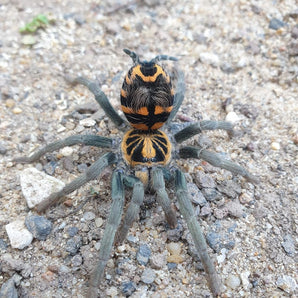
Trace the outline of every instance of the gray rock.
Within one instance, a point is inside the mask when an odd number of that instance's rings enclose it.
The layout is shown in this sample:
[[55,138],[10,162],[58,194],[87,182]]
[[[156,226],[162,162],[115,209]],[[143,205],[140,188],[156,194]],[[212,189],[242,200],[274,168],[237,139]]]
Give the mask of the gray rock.
[[294,240],[290,234],[287,234],[284,238],[282,244],[283,247],[285,251],[288,255],[293,256],[295,253],[295,244]]
[[193,203],[197,205],[204,206],[207,204],[207,201],[200,190],[197,186],[196,184],[192,183],[188,183],[188,191],[191,197]]
[[205,172],[199,171],[196,173],[195,180],[196,184],[201,188],[215,188],[216,185],[213,178],[209,175],[204,173]]
[[141,246],[140,244],[139,250],[137,252],[137,260],[141,265],[145,265],[147,264],[149,260],[151,255],[151,251],[148,245],[146,244],[142,244]]
[[146,268],[143,272],[141,276],[141,280],[146,284],[150,284],[154,282],[156,275],[154,271],[155,270],[149,269],[151,268]]
[[127,296],[131,296],[136,289],[136,286],[134,282],[129,281],[127,282],[123,282],[121,286],[121,290],[124,296],[125,294],[126,298]]
[[276,18],[274,18],[270,20],[269,27],[270,29],[277,30],[286,25],[287,24],[282,21]]
[[1,155],[5,155],[7,151],[7,149],[4,145],[0,143],[0,153]]
[[223,248],[230,249],[234,248],[235,244],[235,241],[233,237],[228,233],[219,233],[212,231],[206,234],[206,240],[208,244],[212,249],[218,253]]
[[18,295],[17,290],[15,286],[15,280],[14,282],[13,278],[11,278],[3,284],[0,290],[0,298],[18,298]]
[[276,282],[277,287],[290,294],[295,292],[297,285],[295,280],[293,277],[286,275],[285,275],[278,277],[278,278]]
[[32,215],[30,215],[26,217],[25,224],[27,228],[33,235],[33,237],[39,240],[46,240],[47,237],[50,233],[52,229],[52,222],[44,217],[42,216]]
[[70,253],[70,255],[75,255],[78,251],[79,249],[82,245],[82,238],[79,236],[75,236],[67,241],[66,246],[66,251]]

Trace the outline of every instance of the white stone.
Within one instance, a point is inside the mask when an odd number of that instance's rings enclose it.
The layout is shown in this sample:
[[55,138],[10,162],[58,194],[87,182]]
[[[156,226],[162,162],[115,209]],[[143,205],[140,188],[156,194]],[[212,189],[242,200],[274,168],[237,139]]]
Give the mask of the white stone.
[[271,145],[271,149],[276,150],[280,150],[280,144],[277,142],[272,142]]
[[65,157],[70,156],[73,154],[73,148],[72,148],[68,146],[66,147],[65,147],[60,151],[63,156]]
[[30,245],[33,239],[33,235],[27,230],[25,226],[24,221],[20,220],[17,220],[10,223],[5,226],[7,234],[9,238],[11,245],[13,248],[22,249]]
[[79,124],[84,126],[85,127],[91,127],[95,125],[96,123],[96,121],[94,119],[90,118],[86,118],[81,120],[80,120]]
[[241,273],[240,272],[240,276],[242,284],[244,289],[246,290],[248,289],[250,284],[249,277],[251,273],[249,272],[251,271],[245,271]]
[[219,57],[215,54],[214,54],[207,52],[204,52],[200,53],[199,57],[201,62],[204,63],[214,66],[218,66],[220,61]]
[[230,112],[226,115],[226,119],[225,120],[229,122],[234,123],[238,122],[240,119],[240,117],[235,113],[237,112],[232,111]]
[[65,185],[63,182],[40,171],[35,168],[31,167],[32,168],[28,168],[21,172],[20,176],[20,180],[22,192],[27,202],[29,209],[34,207],[48,197],[51,193],[56,192],[62,189]]
[[238,276],[232,274],[230,275],[229,275],[225,282],[225,283],[229,288],[234,289],[238,288],[239,287],[241,282]]

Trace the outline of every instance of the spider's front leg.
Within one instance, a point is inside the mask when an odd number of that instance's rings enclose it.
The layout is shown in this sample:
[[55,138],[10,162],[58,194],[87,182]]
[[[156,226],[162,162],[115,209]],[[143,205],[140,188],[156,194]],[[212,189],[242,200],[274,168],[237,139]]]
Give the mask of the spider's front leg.
[[71,78],[70,76],[66,76],[65,78],[71,85],[81,84],[87,87],[93,94],[96,100],[109,118],[119,127],[120,126],[124,123],[124,121],[118,114],[112,106],[104,92],[101,90],[97,83],[84,77]]
[[107,222],[103,237],[101,241],[100,249],[97,264],[92,273],[90,277],[88,293],[88,297],[95,298],[99,297],[98,296],[97,292],[99,283],[102,278],[106,264],[109,259],[112,248],[114,242],[115,234],[120,224],[121,219],[123,210],[124,200],[124,189],[123,180],[120,172],[116,170],[113,174],[112,179],[112,188],[111,195],[113,200],[109,216]]
[[200,259],[203,265],[208,277],[207,277],[212,294],[216,297],[221,293],[221,282],[216,272],[215,267],[212,261],[209,256],[207,249],[207,245],[199,223],[196,218],[195,213],[188,194],[186,180],[184,174],[178,169],[176,169],[175,174],[175,181],[176,193],[180,209],[181,212],[191,234],[196,248],[200,256]]

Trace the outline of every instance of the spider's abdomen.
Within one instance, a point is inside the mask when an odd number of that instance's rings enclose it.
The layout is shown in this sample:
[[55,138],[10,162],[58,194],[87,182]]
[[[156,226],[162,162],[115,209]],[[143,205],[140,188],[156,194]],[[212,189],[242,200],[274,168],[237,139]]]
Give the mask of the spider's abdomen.
[[174,92],[172,87],[170,78],[161,66],[153,62],[143,62],[131,68],[126,76],[121,89],[121,108],[133,128],[144,131],[159,129],[167,120],[172,110],[173,106]]
[[137,165],[143,165],[147,167],[151,167],[157,165],[165,165],[169,163],[171,156],[171,144],[166,134],[160,130],[156,130],[151,132],[145,133],[138,130],[132,129],[127,132],[124,136],[122,142],[121,147],[124,158],[129,165],[133,167]]

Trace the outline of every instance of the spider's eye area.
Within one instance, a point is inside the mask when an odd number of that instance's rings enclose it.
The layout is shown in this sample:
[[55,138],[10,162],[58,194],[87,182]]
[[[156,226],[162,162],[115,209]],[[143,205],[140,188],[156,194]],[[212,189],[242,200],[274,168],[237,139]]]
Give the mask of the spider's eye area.
[[166,165],[170,161],[171,155],[171,144],[166,134],[160,130],[156,130],[151,132],[145,133],[138,130],[132,129],[127,132],[124,136],[122,142],[121,147],[124,159],[129,165],[133,167],[137,165],[141,165],[149,167],[156,165]]
[[121,91],[121,107],[127,119],[135,129],[147,131],[159,129],[167,120],[172,110],[173,106],[174,93],[170,78],[162,67],[154,62],[150,61],[144,61],[131,68],[125,77]]

